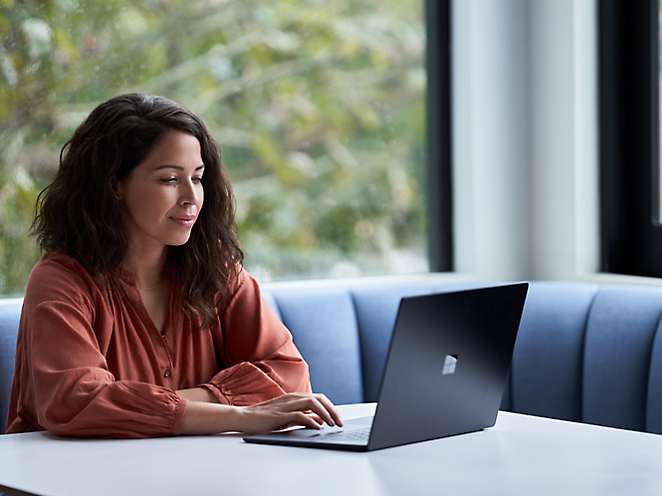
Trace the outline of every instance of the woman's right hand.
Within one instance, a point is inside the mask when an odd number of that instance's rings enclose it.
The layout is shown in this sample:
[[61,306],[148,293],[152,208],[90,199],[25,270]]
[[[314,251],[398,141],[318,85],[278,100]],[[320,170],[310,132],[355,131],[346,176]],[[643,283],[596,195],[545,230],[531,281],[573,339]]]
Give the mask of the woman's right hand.
[[342,418],[331,401],[324,394],[309,394],[289,393],[255,405],[241,407],[242,426],[240,430],[248,434],[256,434],[278,430],[293,426],[300,426],[318,429],[325,423],[331,426],[343,426]]
[[319,429],[323,424],[343,426],[343,422],[337,410],[331,401],[322,394],[311,394],[289,393],[255,405],[239,407],[206,402],[189,400],[187,404],[181,434],[200,435],[236,431],[251,434],[263,433],[278,430],[292,426],[300,426]]

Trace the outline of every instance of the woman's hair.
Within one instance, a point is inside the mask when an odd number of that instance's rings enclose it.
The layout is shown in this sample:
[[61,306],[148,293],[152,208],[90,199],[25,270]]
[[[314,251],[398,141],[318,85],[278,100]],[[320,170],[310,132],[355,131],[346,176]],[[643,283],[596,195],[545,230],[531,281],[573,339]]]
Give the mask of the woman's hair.
[[228,284],[245,258],[237,236],[234,198],[227,174],[221,162],[220,149],[200,118],[171,100],[162,97],[137,94],[126,94],[114,98],[98,106],[77,129],[60,153],[60,166],[53,183],[39,194],[32,233],[37,235],[41,248],[46,251],[60,249],[83,265],[86,270],[106,284],[108,279],[121,264],[127,252],[128,240],[122,228],[121,206],[115,195],[117,182],[126,178],[147,156],[160,139],[171,129],[191,134],[199,140],[205,171],[202,181],[205,196],[204,203],[187,244],[169,247],[167,266],[178,273],[184,310],[204,327],[210,326],[230,297]]

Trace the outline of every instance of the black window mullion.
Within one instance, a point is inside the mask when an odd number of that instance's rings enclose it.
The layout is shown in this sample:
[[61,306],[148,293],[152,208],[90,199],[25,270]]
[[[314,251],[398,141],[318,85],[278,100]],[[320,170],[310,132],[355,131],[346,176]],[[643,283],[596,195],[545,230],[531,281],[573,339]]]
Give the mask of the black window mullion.
[[426,0],[427,48],[426,54],[427,84],[427,135],[428,165],[427,196],[428,218],[428,239],[430,271],[435,272],[453,270],[452,219],[451,146],[451,0]]
[[662,227],[654,221],[657,189],[656,181],[659,161],[658,140],[659,116],[658,92],[659,62],[659,5],[658,0],[601,0],[599,4],[599,48],[601,198],[602,270],[607,272],[662,277]]

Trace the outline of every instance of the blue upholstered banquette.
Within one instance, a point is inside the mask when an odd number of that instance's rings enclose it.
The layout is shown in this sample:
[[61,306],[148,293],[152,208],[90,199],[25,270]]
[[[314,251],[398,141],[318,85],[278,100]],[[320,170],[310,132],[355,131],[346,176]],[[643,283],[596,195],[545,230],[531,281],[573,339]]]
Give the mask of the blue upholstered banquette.
[[[531,282],[501,409],[522,413],[658,433],[662,433],[662,334],[660,318],[662,314],[662,288],[638,286],[601,286],[579,283]],[[287,288],[266,292],[265,297],[294,335],[295,342],[310,365],[313,389],[327,394],[336,404],[376,400],[390,336],[400,297],[476,287],[484,284],[375,285],[340,288]]]
[[[533,282],[530,287],[502,406],[505,410],[630,429],[662,433],[662,335],[660,319],[662,312],[662,289],[654,287],[622,286],[601,286],[579,283]],[[294,283],[266,288],[265,299],[292,332],[295,342],[310,366],[313,388],[338,404],[376,400],[390,337],[400,299],[404,296],[471,288],[486,285],[473,283],[445,284],[425,282],[415,284],[377,282],[343,286],[331,285],[325,286]],[[0,300],[0,413],[2,420],[0,430],[4,431],[14,360],[16,335],[21,305],[21,299]]]
[[14,298],[10,299],[0,299],[0,433],[5,432],[11,386],[13,376],[16,346],[16,341],[22,303],[22,299]]

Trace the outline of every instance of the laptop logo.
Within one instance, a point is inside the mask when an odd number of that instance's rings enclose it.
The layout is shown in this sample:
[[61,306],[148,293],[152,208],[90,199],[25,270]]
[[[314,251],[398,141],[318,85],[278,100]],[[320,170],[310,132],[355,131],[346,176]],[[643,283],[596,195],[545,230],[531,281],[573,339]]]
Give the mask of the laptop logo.
[[457,355],[446,355],[442,372],[442,375],[454,374],[456,369],[457,361]]

